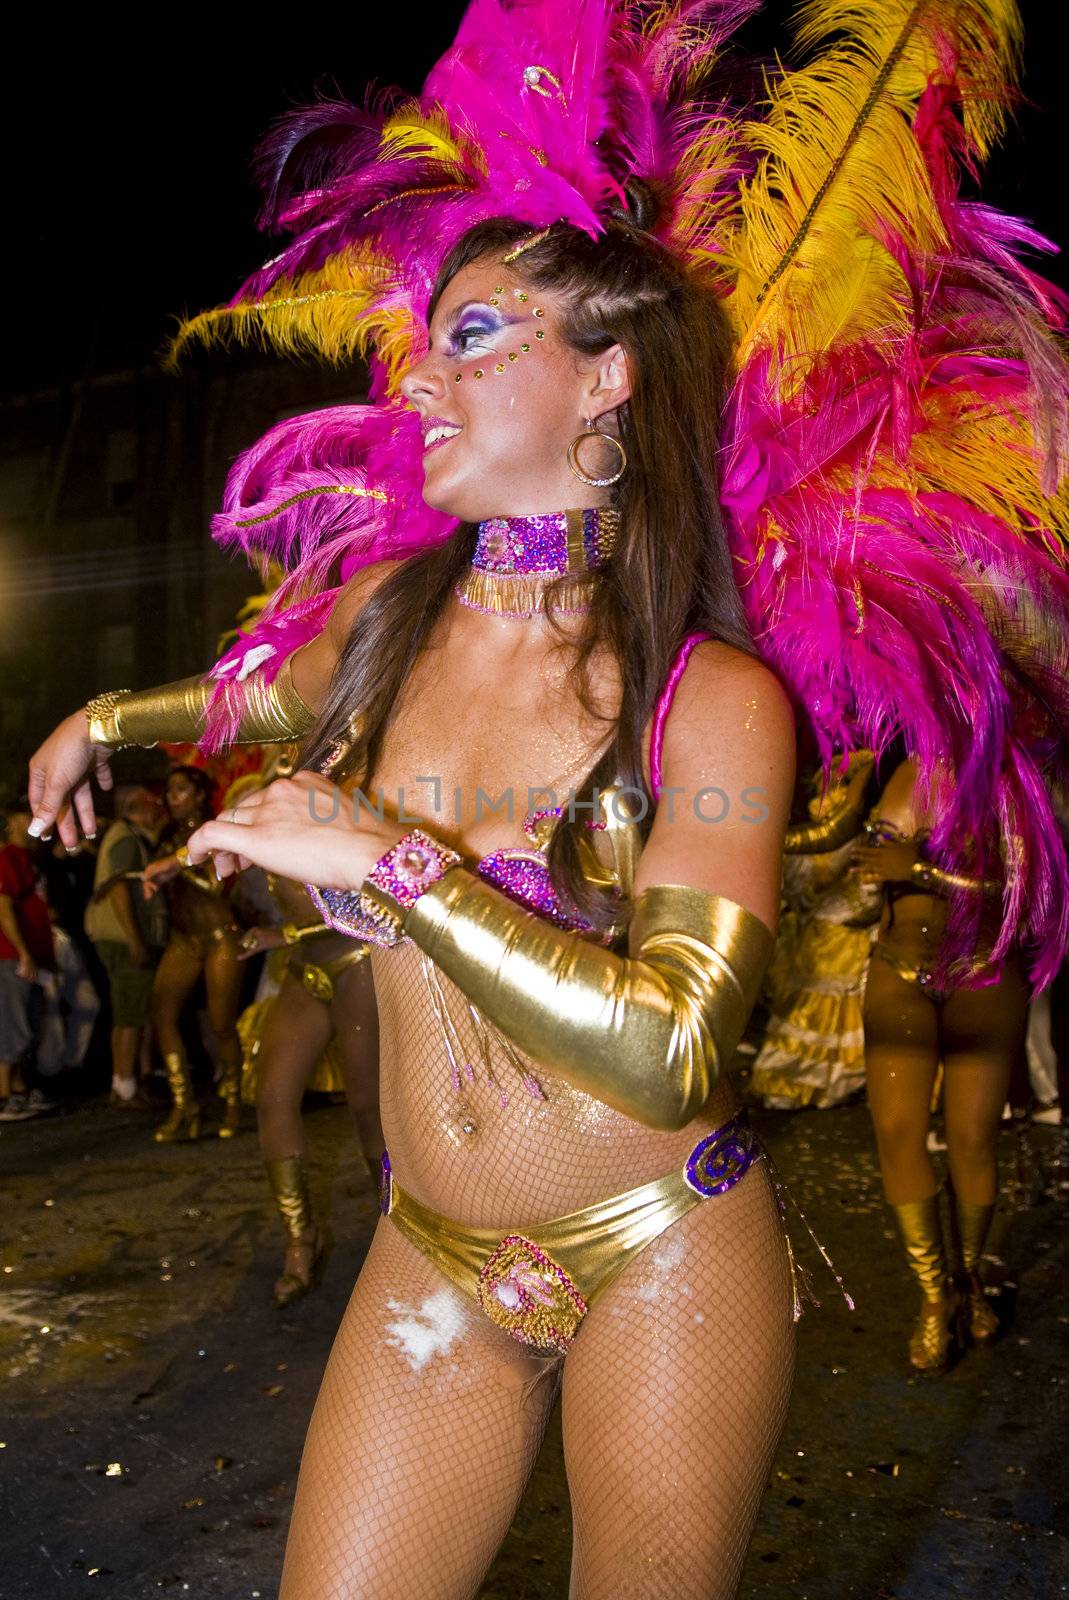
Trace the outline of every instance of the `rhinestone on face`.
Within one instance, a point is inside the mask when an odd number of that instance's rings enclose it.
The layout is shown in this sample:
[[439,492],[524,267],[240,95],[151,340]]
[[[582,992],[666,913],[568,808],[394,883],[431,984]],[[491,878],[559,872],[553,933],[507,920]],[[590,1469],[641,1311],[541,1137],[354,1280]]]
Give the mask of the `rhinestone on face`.
[[531,347],[529,343],[525,342],[520,345],[521,353],[529,353]]
[[459,383],[462,379],[462,373],[456,373],[454,382]]
[[476,369],[473,375],[475,379],[482,379],[484,375],[483,369]]
[[544,339],[545,335],[543,331],[541,330],[536,332],[536,338],[540,340]]
[[509,363],[517,361],[518,357],[516,352],[509,352],[508,359]]
[[496,363],[495,366],[495,372],[499,374],[503,373],[506,369],[505,363]]

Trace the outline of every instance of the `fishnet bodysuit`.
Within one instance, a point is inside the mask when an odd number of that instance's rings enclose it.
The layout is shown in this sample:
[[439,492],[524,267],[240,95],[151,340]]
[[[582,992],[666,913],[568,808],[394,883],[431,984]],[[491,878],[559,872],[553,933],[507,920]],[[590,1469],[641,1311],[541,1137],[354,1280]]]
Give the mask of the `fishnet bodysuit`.
[[[461,1600],[474,1594],[510,1524],[538,1450],[557,1382],[562,1380],[566,1461],[576,1526],[571,1599],[716,1600],[733,1596],[791,1388],[794,1353],[790,1267],[767,1170],[760,1161],[733,1190],[696,1208],[635,1258],[591,1308],[568,1357],[546,1359],[508,1338],[384,1218],[377,1230],[328,1364],[306,1442],[281,1591],[284,1600],[349,1596]],[[679,1168],[699,1138],[728,1119],[735,1105],[730,1084],[719,1086],[702,1115],[679,1133],[651,1131],[531,1064],[546,1099],[535,1099],[495,1042],[490,1080],[483,1067],[456,1093],[416,948],[404,945],[372,956],[381,1019],[382,1121],[397,1181],[418,1199],[464,1224],[509,1228],[559,1216]],[[553,752],[541,770],[560,771],[577,746],[551,724],[554,703],[544,684],[521,720],[488,695],[477,720],[464,714],[464,686],[438,661],[435,676],[415,670],[418,709],[407,717],[408,691],[388,735],[376,781],[391,796],[406,773],[456,773],[457,728],[486,789],[541,782],[529,751]],[[404,804],[469,857],[522,842],[498,821],[493,832],[411,798]],[[464,997],[442,976],[442,992],[467,1048],[475,1043]]]

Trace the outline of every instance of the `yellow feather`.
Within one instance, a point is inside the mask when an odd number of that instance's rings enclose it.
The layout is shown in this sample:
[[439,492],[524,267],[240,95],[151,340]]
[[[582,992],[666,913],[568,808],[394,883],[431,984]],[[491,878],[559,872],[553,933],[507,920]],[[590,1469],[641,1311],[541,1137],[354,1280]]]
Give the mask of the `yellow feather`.
[[331,257],[319,271],[279,281],[261,300],[205,311],[182,324],[167,353],[167,366],[176,368],[190,345],[219,346],[234,342],[261,346],[287,356],[315,356],[340,365],[366,354],[372,345],[388,371],[392,385],[409,361],[413,334],[410,316],[402,304],[390,302],[395,280],[390,265],[367,250],[350,250]]
[[913,314],[902,272],[880,237],[888,227],[914,252],[937,250],[946,242],[931,187],[910,123],[919,97],[940,65],[939,42],[949,40],[960,48],[966,125],[981,153],[998,134],[1004,113],[1006,82],[1016,63],[1021,25],[1012,0],[810,0],[799,12],[798,42],[806,49],[825,46],[809,65],[786,72],[771,84],[766,113],[743,128],[743,137],[757,157],[756,170],[740,189],[740,223],[726,242],[726,262],[734,273],[735,291],[728,303],[739,337],[742,360],[758,345],[769,345],[791,364],[789,384],[802,381],[806,358],[863,337],[906,330]]
[[392,159],[409,155],[413,158],[430,158],[448,165],[460,164],[463,151],[444,114],[437,109],[428,114],[423,113],[417,101],[405,103],[384,125],[381,134],[379,159]]

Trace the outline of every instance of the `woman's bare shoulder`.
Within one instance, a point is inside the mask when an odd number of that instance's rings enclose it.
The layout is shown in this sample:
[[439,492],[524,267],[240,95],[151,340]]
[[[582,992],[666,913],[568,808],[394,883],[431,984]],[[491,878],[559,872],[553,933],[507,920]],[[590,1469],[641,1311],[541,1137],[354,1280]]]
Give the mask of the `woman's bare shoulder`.
[[339,644],[343,644],[360,612],[384,580],[404,562],[400,559],[384,559],[361,568],[353,574],[344,586],[332,613],[331,630]]
[[740,648],[720,640],[705,640],[695,646],[677,685],[667,721],[665,734],[675,724],[676,735],[687,729],[700,736],[725,738],[742,731],[753,731],[759,726],[774,735],[789,733],[789,743],[793,749],[795,727],[794,714],[789,695],[775,672],[761,659]]

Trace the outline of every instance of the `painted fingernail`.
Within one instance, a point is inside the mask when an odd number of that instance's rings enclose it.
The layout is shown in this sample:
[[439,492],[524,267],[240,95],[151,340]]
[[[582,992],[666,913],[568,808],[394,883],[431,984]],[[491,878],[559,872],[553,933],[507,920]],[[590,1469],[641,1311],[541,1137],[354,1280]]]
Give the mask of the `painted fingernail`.
[[44,828],[46,824],[43,819],[33,818],[28,826],[27,831],[29,835],[35,838],[41,837]]

